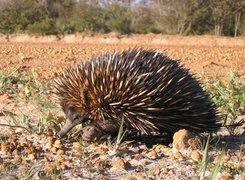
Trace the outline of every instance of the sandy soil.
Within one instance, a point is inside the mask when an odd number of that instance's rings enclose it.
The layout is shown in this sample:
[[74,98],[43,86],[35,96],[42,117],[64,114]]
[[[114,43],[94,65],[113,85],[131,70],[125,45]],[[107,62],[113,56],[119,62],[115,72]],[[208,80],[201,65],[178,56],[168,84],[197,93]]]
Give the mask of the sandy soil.
[[154,49],[162,51],[174,59],[180,59],[182,63],[194,73],[204,73],[209,76],[214,76],[223,77],[230,71],[237,71],[239,75],[245,75],[245,39],[224,38],[207,36],[199,37],[180,37],[176,36],[158,37],[163,41],[157,40],[158,35],[135,36],[127,38],[125,37],[119,38],[103,36],[95,37],[83,37],[83,41],[78,42],[79,37],[72,35],[62,37],[48,36],[46,37],[30,36],[28,40],[27,35],[23,36],[13,36],[11,40],[4,42],[4,37],[0,38],[0,58],[1,62],[0,66],[0,70],[4,70],[19,67],[23,67],[26,69],[33,70],[39,73],[40,77],[49,78],[53,76],[55,72],[60,72],[63,68],[71,66],[80,61],[96,55],[117,50],[121,51],[121,50],[129,48],[137,47]]
[[[1,130],[0,149],[0,176],[4,179],[18,179],[23,177],[37,179],[53,179],[56,172],[58,179],[187,179],[202,179],[200,175],[200,162],[204,152],[200,147],[196,150],[190,148],[179,151],[174,148],[160,144],[156,144],[150,149],[144,143],[138,142],[122,143],[115,152],[114,144],[110,145],[109,141],[102,144],[98,143],[87,144],[83,142],[61,141],[53,138],[53,134],[48,131],[40,134],[34,133],[29,135],[23,128],[3,126]],[[109,35],[85,36],[76,34],[64,36],[38,36],[22,35],[0,36],[0,71],[6,71],[10,74],[32,73],[36,71],[38,78],[45,81],[64,69],[90,57],[108,52],[119,51],[130,48],[148,48],[158,50],[174,59],[180,59],[182,64],[190,69],[192,73],[201,73],[213,77],[225,77],[229,71],[236,71],[240,75],[245,77],[245,39],[239,38],[212,37],[208,36],[198,37],[165,36],[157,35],[137,35],[129,36]],[[28,96],[28,82],[19,82],[11,86],[17,91],[12,93],[11,88],[0,91],[0,123],[7,124],[12,122],[19,124],[25,121],[30,122],[23,125],[30,130],[38,127],[39,122],[51,120],[58,121],[58,117],[63,115],[60,108],[53,107],[50,99],[41,89]],[[222,148],[217,146],[211,148],[209,154],[210,161],[203,179],[206,179],[219,161],[216,159],[222,158],[223,167],[217,179],[244,179],[244,140],[244,136],[230,137],[219,140],[223,146],[229,148],[222,157]],[[221,132],[218,136],[224,136],[224,132]]]

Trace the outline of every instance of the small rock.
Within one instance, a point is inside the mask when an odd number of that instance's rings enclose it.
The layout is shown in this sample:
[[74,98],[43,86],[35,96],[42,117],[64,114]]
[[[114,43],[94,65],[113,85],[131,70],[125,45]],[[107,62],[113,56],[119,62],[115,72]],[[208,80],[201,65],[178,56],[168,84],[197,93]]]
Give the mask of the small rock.
[[0,156],[0,164],[3,164],[3,160]]
[[28,143],[27,139],[25,137],[23,140],[22,138],[19,142],[20,146],[24,146],[23,147],[27,145]]
[[57,156],[56,161],[59,162],[64,162],[65,161],[63,157],[61,156]]
[[98,149],[98,153],[103,154],[104,154],[109,150],[107,148],[103,147],[99,147]]
[[137,174],[137,180],[145,180],[146,178],[141,174]]
[[28,154],[27,158],[28,156],[28,160],[32,160],[36,159],[36,154],[34,153],[30,153],[32,154]]
[[54,143],[54,138],[52,136],[48,136],[47,138],[48,146],[51,147],[52,147],[52,146]]
[[77,142],[73,142],[73,147],[75,150],[79,150],[81,147],[81,143]]
[[191,157],[194,161],[198,161],[202,158],[201,157],[200,153],[196,150],[194,150],[193,152],[192,150]]
[[48,159],[50,158],[44,157],[44,163],[46,164],[50,164],[51,160]]
[[106,176],[102,175],[100,175],[99,180],[107,180]]
[[34,153],[34,148],[32,147],[24,147],[24,150],[26,154],[29,154]]
[[53,147],[49,150],[54,154],[57,152],[57,148],[55,147]]
[[148,163],[145,159],[141,161],[141,164],[144,168]]
[[1,151],[5,156],[10,150],[10,145],[7,141],[7,143],[2,143],[1,146]]
[[230,176],[226,175],[224,175],[220,177],[219,180],[230,180]]
[[237,167],[235,163],[229,162],[227,163],[227,167],[232,168],[230,169],[235,169]]
[[141,154],[136,154],[134,158],[136,160],[141,160],[143,157],[143,155]]
[[126,167],[127,169],[126,164],[123,159],[119,158],[116,158],[113,163],[113,167],[116,169],[126,169]]
[[63,170],[67,169],[67,166],[63,163],[58,166],[59,170]]
[[188,131],[184,129],[182,129],[180,130],[174,134],[173,139],[173,148],[177,149],[178,150],[185,149],[189,147],[188,141],[191,137],[192,139],[192,134]]
[[56,156],[64,155],[64,153],[65,153],[63,149],[59,149],[60,150],[57,150],[56,154],[58,155]]
[[12,153],[13,156],[18,156],[18,150],[16,148]]
[[147,157],[152,158],[150,159],[155,159],[157,156],[157,152],[154,150],[151,151],[147,153]]
[[49,174],[53,172],[54,168],[52,166],[48,166],[45,168],[45,172]]
[[158,175],[160,172],[160,168],[158,167],[156,167],[154,171],[154,174]]
[[142,165],[138,165],[135,169],[135,172],[142,172],[144,169]]
[[54,142],[54,147],[59,148],[63,147],[62,146],[61,139],[60,141],[59,139]]
[[17,163],[22,162],[22,160],[21,156],[15,156],[14,160],[16,161],[14,162],[19,162]]
[[159,152],[164,150],[168,147],[161,144],[156,144],[158,145],[154,145],[153,148],[155,151]]
[[169,170],[168,168],[162,168],[161,171],[163,174],[168,174]]
[[183,156],[180,152],[176,152],[175,154],[174,152],[174,156],[176,159],[185,158]]

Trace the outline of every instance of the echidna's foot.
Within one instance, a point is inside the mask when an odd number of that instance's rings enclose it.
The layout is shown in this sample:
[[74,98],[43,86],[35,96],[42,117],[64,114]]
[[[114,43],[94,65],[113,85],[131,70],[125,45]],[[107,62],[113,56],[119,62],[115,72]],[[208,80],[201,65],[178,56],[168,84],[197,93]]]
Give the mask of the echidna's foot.
[[102,130],[97,127],[93,125],[89,125],[83,128],[83,132],[82,136],[83,140],[88,141],[92,141],[101,137],[103,134]]

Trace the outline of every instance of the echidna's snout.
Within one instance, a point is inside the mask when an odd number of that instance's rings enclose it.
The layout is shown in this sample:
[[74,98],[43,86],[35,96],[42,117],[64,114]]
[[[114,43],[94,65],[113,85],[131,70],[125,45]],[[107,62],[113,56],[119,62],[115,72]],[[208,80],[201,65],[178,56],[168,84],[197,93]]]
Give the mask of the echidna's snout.
[[57,136],[61,138],[65,136],[71,129],[77,125],[82,123],[84,119],[84,117],[74,108],[67,108],[69,109],[65,109],[64,111],[66,115],[66,120],[65,124],[57,134]]

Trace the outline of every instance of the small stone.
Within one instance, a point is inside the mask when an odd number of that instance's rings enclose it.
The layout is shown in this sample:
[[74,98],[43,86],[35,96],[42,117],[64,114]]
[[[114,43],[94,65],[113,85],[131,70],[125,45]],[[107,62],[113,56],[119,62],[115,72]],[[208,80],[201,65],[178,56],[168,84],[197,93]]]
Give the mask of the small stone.
[[178,150],[185,149],[189,147],[188,141],[191,137],[192,139],[192,134],[188,131],[184,129],[182,129],[178,131],[174,134],[173,139],[173,148],[177,149]]
[[3,158],[0,157],[0,164],[3,164]]
[[22,162],[22,160],[21,156],[15,156],[14,160],[16,161],[14,162]]
[[151,151],[147,153],[147,157],[152,158],[150,159],[155,159],[157,156],[157,152],[154,150]]
[[49,174],[53,172],[54,168],[52,166],[48,166],[45,168],[45,172]]
[[68,169],[67,168],[67,167],[64,163],[60,165],[59,164],[59,169],[62,170]]
[[29,143],[28,142],[26,138],[22,139],[19,141],[20,146],[24,147],[25,146]]
[[136,154],[134,158],[136,160],[141,160],[143,157],[143,155],[141,154]]
[[81,146],[81,143],[77,142],[73,142],[73,148],[76,150],[80,150]]
[[156,144],[158,145],[153,146],[153,149],[158,152],[159,152],[164,150],[168,147],[161,144]]
[[156,167],[154,171],[154,174],[158,175],[160,172],[160,168],[158,167]]
[[214,160],[215,164],[222,163],[221,161],[222,161],[221,157],[219,155],[215,157]]
[[54,143],[54,137],[52,136],[48,136],[47,138],[47,142],[49,147],[53,147],[52,146]]
[[116,169],[126,169],[126,164],[123,159],[119,158],[116,158],[113,163],[113,167]]
[[145,180],[146,178],[141,174],[137,174],[137,180]]
[[46,164],[50,164],[51,161],[46,157],[44,157],[44,163]]
[[57,156],[56,161],[59,162],[64,162],[64,158],[61,156]]
[[1,146],[1,151],[5,156],[10,150],[10,145],[7,141],[7,143],[2,143]]
[[27,156],[29,160],[32,160],[36,159],[36,154],[34,153],[30,153],[32,154],[28,154],[28,156]]
[[230,176],[226,175],[224,175],[220,177],[219,180],[230,180]]
[[27,164],[27,161],[25,157],[22,157],[21,159],[22,161],[20,162],[24,165]]
[[227,168],[228,167],[232,169],[235,169],[236,168],[236,164],[231,162],[228,162],[227,164]]
[[124,158],[127,162],[128,161],[132,160],[132,155],[126,154],[125,152],[124,157]]
[[34,152],[34,148],[32,147],[24,147],[24,150],[26,154],[30,154]]
[[42,151],[43,150],[42,147],[38,146],[36,148],[35,146],[35,151]]
[[168,174],[169,170],[168,168],[162,168],[161,171],[163,174]]
[[62,146],[61,139],[60,141],[59,139],[54,142],[54,147],[59,148],[63,147]]
[[59,149],[60,150],[57,150],[56,154],[58,155],[56,156],[64,155],[64,153],[65,153],[63,149]]
[[106,176],[102,175],[100,175],[99,180],[107,180]]
[[13,156],[18,156],[18,150],[16,148],[12,153]]
[[99,147],[98,149],[98,153],[103,154],[104,154],[109,150],[107,148],[103,147]]
[[169,156],[170,160],[175,160],[176,158],[174,154],[172,154]]
[[57,148],[55,147],[53,147],[49,150],[54,154],[57,152]]
[[194,150],[193,152],[192,150],[191,157],[194,161],[198,161],[202,158],[201,157],[200,153],[196,150]]
[[141,163],[141,164],[144,168],[147,164],[147,161],[146,160],[142,160]]
[[179,152],[175,153],[174,152],[174,157],[177,159],[183,158],[183,155]]
[[142,165],[138,165],[135,169],[136,172],[142,172],[144,169]]

